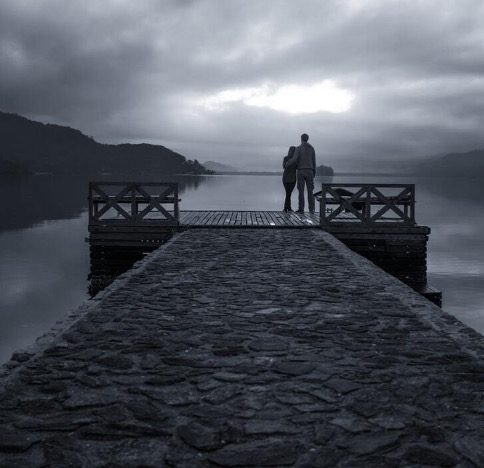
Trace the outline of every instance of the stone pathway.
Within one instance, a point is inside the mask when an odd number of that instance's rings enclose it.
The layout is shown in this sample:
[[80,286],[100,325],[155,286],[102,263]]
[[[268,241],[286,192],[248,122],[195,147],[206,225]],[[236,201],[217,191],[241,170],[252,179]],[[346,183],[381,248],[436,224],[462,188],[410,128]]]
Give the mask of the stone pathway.
[[294,466],[301,467],[484,466],[484,355],[482,338],[320,230],[243,230],[205,229],[182,233],[114,284],[70,326],[36,352],[17,353],[4,369],[9,373],[0,380],[0,467],[119,467]]

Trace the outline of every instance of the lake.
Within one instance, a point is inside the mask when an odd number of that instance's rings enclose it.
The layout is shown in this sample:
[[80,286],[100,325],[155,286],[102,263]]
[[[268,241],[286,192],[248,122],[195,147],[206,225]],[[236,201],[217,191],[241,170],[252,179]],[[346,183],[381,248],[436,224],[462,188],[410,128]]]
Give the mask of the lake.
[[[1,178],[0,190],[2,210],[0,232],[0,362],[6,361],[14,350],[27,346],[88,297],[89,251],[85,238],[87,234],[87,179],[46,175],[20,178]],[[316,180],[316,188],[321,182],[416,183],[416,215],[418,224],[431,226],[428,261],[429,283],[443,291],[443,308],[479,332],[484,334],[484,185],[481,179],[420,178],[373,175],[342,175]],[[221,175],[217,176],[181,176],[162,179],[179,181],[182,201],[180,209],[261,210],[281,210],[283,203],[283,189],[280,175]],[[296,190],[293,194],[293,207],[296,207]]]

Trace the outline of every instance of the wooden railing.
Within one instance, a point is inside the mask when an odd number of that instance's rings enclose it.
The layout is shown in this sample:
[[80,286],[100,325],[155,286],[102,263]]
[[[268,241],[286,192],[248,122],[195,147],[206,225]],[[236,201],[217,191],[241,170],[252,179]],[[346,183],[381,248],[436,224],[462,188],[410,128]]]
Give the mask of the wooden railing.
[[172,226],[177,226],[179,221],[179,214],[178,183],[159,183],[117,182],[89,182],[89,226],[120,226],[135,227],[167,225]]
[[320,220],[322,226],[353,223],[367,226],[385,224],[391,224],[409,226],[415,226],[415,184],[323,184],[321,193],[315,194],[320,203]]

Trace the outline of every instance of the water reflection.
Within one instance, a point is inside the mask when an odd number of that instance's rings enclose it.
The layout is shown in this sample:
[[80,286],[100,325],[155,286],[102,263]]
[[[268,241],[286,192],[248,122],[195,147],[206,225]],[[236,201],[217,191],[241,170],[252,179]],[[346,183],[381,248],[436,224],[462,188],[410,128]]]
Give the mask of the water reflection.
[[[0,191],[2,203],[0,220],[0,361],[7,359],[13,350],[30,343],[88,296],[86,280],[89,268],[89,247],[84,240],[87,235],[87,178],[42,176],[22,178],[1,178]],[[484,333],[484,206],[484,187],[480,179],[420,178],[373,176],[335,176],[334,182],[416,183],[417,221],[432,228],[429,245],[428,270],[430,284],[444,291],[444,309]],[[281,210],[283,202],[283,187],[279,176],[180,176],[162,179],[180,182],[181,209],[219,209],[223,210],[252,209]],[[161,177],[152,176],[144,179],[156,181]],[[106,175],[102,180],[120,180]]]
[[6,360],[16,348],[27,346],[87,297],[85,279],[88,273],[89,263],[85,242],[87,215],[83,214],[76,218],[59,221],[46,221],[27,230],[14,230],[0,233],[0,363]]
[[[37,176],[15,177],[0,176],[0,200],[2,200],[2,215],[0,219],[0,231],[14,229],[25,229],[47,220],[57,220],[77,217],[88,208],[87,196],[88,192],[88,183],[91,179],[87,176],[70,176],[38,175]],[[195,191],[203,183],[207,176],[172,176],[163,177],[163,181],[179,182],[180,194],[186,190]],[[106,175],[99,179],[105,181],[124,181],[118,177]],[[147,175],[141,178],[145,181],[160,181],[156,175]]]

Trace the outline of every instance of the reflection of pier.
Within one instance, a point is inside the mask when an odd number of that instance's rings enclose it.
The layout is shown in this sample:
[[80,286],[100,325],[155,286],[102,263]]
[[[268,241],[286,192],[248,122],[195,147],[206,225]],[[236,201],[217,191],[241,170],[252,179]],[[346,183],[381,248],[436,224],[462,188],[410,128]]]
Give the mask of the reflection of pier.
[[332,234],[353,250],[364,256],[383,269],[440,305],[441,295],[427,285],[426,260],[429,228],[415,225],[415,186],[410,184],[323,184],[322,191],[316,194],[320,204],[320,213],[287,213],[276,211],[224,211],[216,210],[194,211],[180,211],[177,183],[90,183],[89,202],[89,224],[91,256],[91,292],[95,293],[107,284],[116,276],[130,268],[132,264],[170,238],[174,232],[194,228],[228,228],[323,229]]

